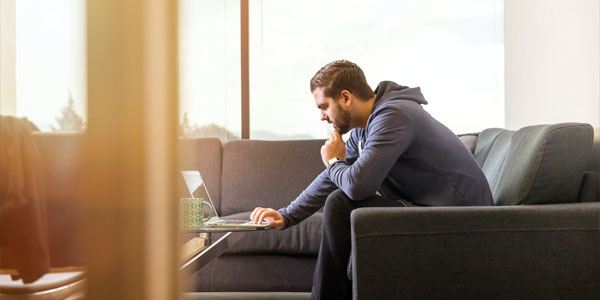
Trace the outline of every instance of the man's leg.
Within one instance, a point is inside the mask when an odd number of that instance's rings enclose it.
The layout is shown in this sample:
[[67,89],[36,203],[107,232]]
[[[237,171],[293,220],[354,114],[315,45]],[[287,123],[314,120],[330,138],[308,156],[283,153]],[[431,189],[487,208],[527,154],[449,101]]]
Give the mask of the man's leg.
[[350,299],[352,286],[350,281],[347,276],[347,267],[351,250],[351,232],[350,219],[351,211],[360,207],[393,207],[404,206],[402,203],[376,195],[361,201],[352,201],[342,190],[336,190],[328,196],[324,206],[322,237],[319,253],[313,279],[313,284],[311,296],[312,299]]

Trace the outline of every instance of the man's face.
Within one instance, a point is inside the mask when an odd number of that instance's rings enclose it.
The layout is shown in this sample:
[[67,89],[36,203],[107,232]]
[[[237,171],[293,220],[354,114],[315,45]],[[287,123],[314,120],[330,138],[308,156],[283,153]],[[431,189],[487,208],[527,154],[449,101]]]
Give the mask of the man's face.
[[345,109],[340,105],[341,97],[336,100],[330,97],[325,97],[323,92],[323,88],[318,88],[313,91],[313,95],[315,99],[316,104],[321,113],[321,120],[333,124],[334,129],[338,131],[341,134],[345,134],[350,130],[351,116],[349,111]]

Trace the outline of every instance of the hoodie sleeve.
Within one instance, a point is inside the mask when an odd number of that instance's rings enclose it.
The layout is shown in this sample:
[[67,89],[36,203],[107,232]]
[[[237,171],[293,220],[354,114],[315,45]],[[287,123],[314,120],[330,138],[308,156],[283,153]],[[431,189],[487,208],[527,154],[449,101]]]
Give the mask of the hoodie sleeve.
[[414,141],[415,135],[415,122],[409,118],[399,105],[386,105],[377,111],[367,128],[366,144],[356,162],[351,165],[344,161],[339,161],[327,167],[325,171],[332,182],[345,192],[347,196],[356,201],[364,199],[375,194],[389,172],[402,153],[406,151]]
[[[302,221],[320,209],[324,204],[329,194],[339,188],[328,178],[327,170],[324,170],[299,196],[286,207],[279,209],[279,212],[284,218],[286,228],[294,225]],[[346,161],[352,164],[358,157],[357,139],[358,140],[357,130],[353,130],[346,144]]]
[[321,208],[324,204],[328,195],[338,188],[336,186],[328,177],[326,169],[320,175],[316,177],[310,185],[293,201],[286,207],[278,210],[283,217],[285,222],[285,228],[295,225],[312,215]]

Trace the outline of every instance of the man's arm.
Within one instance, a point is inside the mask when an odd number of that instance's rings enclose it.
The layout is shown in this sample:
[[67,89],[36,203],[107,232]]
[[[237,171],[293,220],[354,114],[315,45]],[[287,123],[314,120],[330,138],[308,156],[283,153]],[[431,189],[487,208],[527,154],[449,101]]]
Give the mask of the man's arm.
[[249,218],[255,223],[260,223],[264,220],[269,221],[269,226],[280,229],[284,229],[300,222],[314,213],[322,207],[328,195],[337,188],[327,177],[327,175],[324,170],[299,196],[286,207],[282,208],[277,211],[270,208],[256,207]]
[[370,125],[368,131],[367,144],[354,164],[350,165],[345,161],[339,161],[327,167],[326,172],[331,181],[352,199],[358,201],[375,194],[385,178],[399,157],[412,144],[415,137],[414,126],[408,116],[397,107],[391,106],[382,109]]
[[[257,207],[252,213],[250,218],[256,223],[260,223],[264,219],[270,222],[270,226],[282,229],[292,226],[302,221],[317,211],[323,206],[328,195],[338,188],[328,177],[326,169],[293,201],[286,207],[279,209],[278,211],[268,208]],[[358,155],[358,150],[356,146],[357,135],[354,130],[350,138],[347,143],[346,150],[346,158],[351,163],[357,159]]]
[[285,228],[295,225],[316,212],[323,206],[328,195],[338,188],[335,185],[328,177],[325,171],[318,175],[309,186],[293,201],[288,206],[278,210],[285,220]]

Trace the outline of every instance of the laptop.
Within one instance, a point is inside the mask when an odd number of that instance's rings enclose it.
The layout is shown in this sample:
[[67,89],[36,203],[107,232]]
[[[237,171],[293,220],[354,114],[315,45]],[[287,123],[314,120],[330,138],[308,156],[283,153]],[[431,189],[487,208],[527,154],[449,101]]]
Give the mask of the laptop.
[[[259,224],[255,224],[248,220],[220,219],[215,209],[213,209],[214,216],[203,224],[208,228],[239,229],[268,229],[268,223],[266,220]],[[183,177],[187,188],[192,198],[202,198],[208,200],[212,207],[214,208],[214,205],[210,197],[199,171],[180,171]]]

